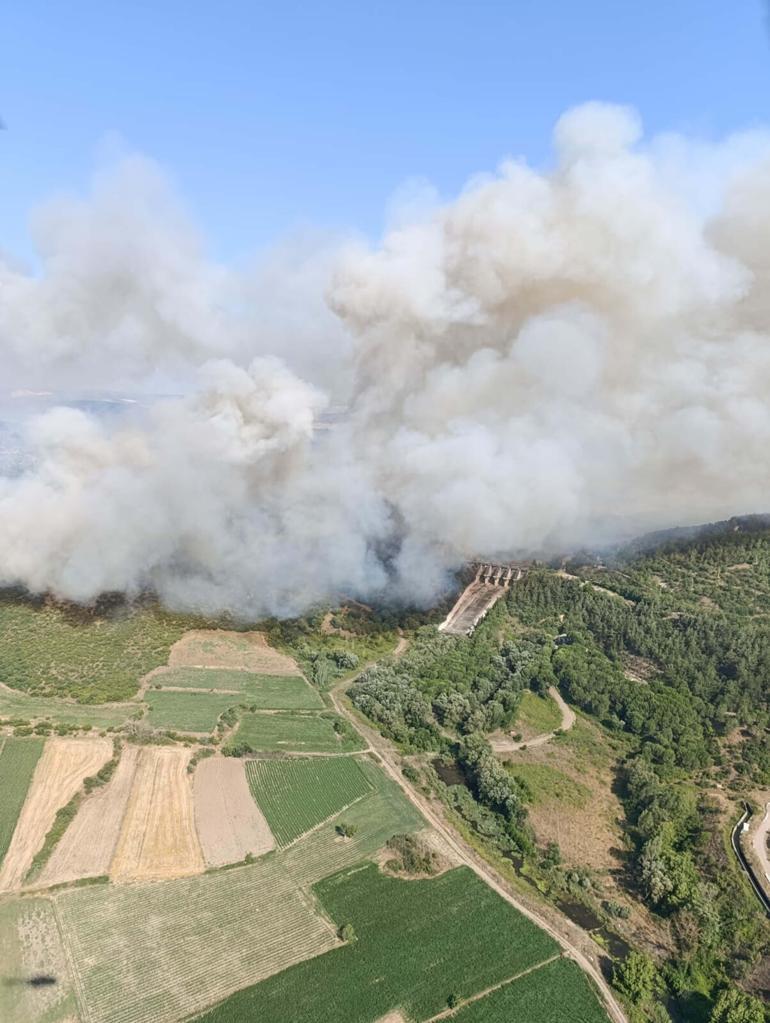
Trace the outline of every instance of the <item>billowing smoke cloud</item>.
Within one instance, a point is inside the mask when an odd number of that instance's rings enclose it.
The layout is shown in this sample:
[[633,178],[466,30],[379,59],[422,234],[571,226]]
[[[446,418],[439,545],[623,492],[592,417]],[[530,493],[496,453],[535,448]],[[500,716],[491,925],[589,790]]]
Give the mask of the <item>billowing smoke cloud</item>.
[[[338,594],[428,601],[445,587],[449,572],[469,557],[558,550],[658,527],[767,509],[770,451],[770,138],[757,132],[708,147],[671,136],[644,147],[633,112],[592,103],[565,114],[555,129],[555,169],[541,174],[516,161],[472,183],[454,202],[400,217],[380,245],[290,246],[247,270],[213,266],[149,166],[135,161],[83,203],[55,204],[38,220],[42,270],[35,278],[0,266],[0,351],[16,387],[155,386],[170,381],[186,394],[107,422],[70,408],[54,408],[29,424],[30,467],[0,482],[0,580],[85,601],[105,590],[154,588],[174,606],[228,607],[244,614],[289,613]],[[331,430],[317,430],[325,406],[347,389],[348,416]]]

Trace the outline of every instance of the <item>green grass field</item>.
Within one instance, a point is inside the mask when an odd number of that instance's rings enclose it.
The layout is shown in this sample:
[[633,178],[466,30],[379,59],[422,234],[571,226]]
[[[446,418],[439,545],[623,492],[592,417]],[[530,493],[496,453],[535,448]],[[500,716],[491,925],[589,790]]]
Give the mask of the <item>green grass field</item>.
[[109,614],[99,615],[86,610],[24,601],[7,594],[0,596],[0,681],[12,688],[36,695],[73,697],[81,702],[94,703],[123,700],[136,694],[140,677],[166,662],[170,648],[188,629],[202,626],[200,620],[151,607],[113,609]]
[[247,776],[252,794],[266,818],[279,846],[284,846],[371,791],[371,783],[353,757],[250,761],[246,765]]
[[238,693],[245,702],[260,709],[281,710],[314,710],[323,708],[323,702],[317,691],[313,689],[305,679],[299,676],[273,676],[235,670],[195,668],[174,668],[155,677],[154,682],[164,688],[176,687],[190,689],[223,690]]
[[541,734],[554,731],[561,726],[561,714],[554,701],[549,697],[542,697],[528,690],[523,694],[516,718],[514,728],[521,726],[526,728],[534,734]]
[[[324,716],[313,714],[261,714],[243,713],[238,728],[232,739],[233,744],[247,743],[254,752],[278,751],[341,752],[360,750],[364,746],[356,734],[342,724],[340,719],[333,715]],[[333,729],[336,720],[345,731],[340,734]]]
[[[353,924],[356,940],[323,956],[301,964],[233,996],[201,1017],[201,1023],[249,1023],[258,1019],[276,1023],[371,1023],[400,1006],[411,1019],[423,1020],[445,1009],[451,993],[463,999],[557,954],[557,944],[493,892],[467,868],[457,868],[437,878],[420,881],[406,881],[384,876],[370,863],[339,873],[318,884],[314,890],[336,925]],[[507,1017],[533,1023],[549,1017]]]
[[24,803],[33,773],[44,746],[44,740],[36,738],[17,738],[9,737],[4,739],[0,753],[0,864],[4,858],[10,844],[19,814]]
[[215,693],[178,692],[158,690],[149,690],[144,696],[149,707],[148,722],[152,727],[186,732],[209,733],[213,731],[220,715],[230,707],[238,705],[241,701],[241,696]]
[[591,797],[591,789],[549,764],[515,762],[505,765],[511,775],[524,782],[532,794],[534,804],[567,803],[577,808],[586,807]]
[[607,1017],[583,972],[574,962],[560,958],[495,991],[462,1009],[452,1019],[454,1023],[510,1023],[515,1020],[530,1023],[607,1023]]
[[60,699],[32,696],[0,687],[0,718],[8,720],[49,721],[54,724],[85,726],[90,725],[97,728],[118,727],[131,717],[140,716],[142,708],[140,703],[119,703],[108,705],[96,705],[78,704]]

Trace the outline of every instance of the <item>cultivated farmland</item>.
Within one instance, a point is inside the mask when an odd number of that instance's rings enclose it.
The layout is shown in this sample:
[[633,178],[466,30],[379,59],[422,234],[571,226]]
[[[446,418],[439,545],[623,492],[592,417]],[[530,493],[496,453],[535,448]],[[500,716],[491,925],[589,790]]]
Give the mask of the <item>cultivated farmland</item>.
[[171,1023],[214,1002],[241,987],[252,984],[303,959],[323,953],[337,944],[334,928],[316,911],[312,900],[297,887],[273,856],[256,864],[175,881],[119,886],[96,885],[63,893],[56,898],[85,1008],[84,1023]]
[[117,880],[178,877],[201,872],[205,867],[195,828],[191,782],[187,767],[191,752],[180,747],[145,747],[140,750],[132,787],[110,873]]
[[34,738],[21,739],[9,737],[2,740],[2,748],[0,752],[0,792],[3,796],[0,800],[0,865],[2,863],[11,841],[35,768],[43,749],[43,740]]
[[[236,744],[245,743],[255,752],[274,751],[344,752],[361,749],[363,745],[357,735],[341,724],[340,719],[331,715],[293,714],[261,714],[243,713],[237,730],[231,741]],[[334,727],[335,722],[340,722],[341,733],[336,732]]]
[[[0,1019],[5,1023],[73,1023],[77,1018],[77,1009],[68,972],[68,968],[57,925],[53,904],[45,898],[8,900],[0,904],[0,960],[3,976],[0,985]],[[33,976],[55,977],[55,984],[32,985],[23,982]]]
[[297,664],[292,658],[268,645],[267,637],[261,632],[236,632],[221,630],[193,630],[186,633],[172,648],[168,660],[169,667],[180,667],[234,668],[262,674],[295,676],[300,674]]
[[309,830],[367,794],[372,786],[354,758],[348,757],[252,761],[247,763],[247,775],[252,793],[263,812],[280,846],[285,846]]
[[115,851],[133,782],[139,751],[136,746],[125,746],[117,767],[108,783],[88,796],[80,806],[75,817],[54,849],[38,880],[43,885],[55,884],[80,878],[107,875]]
[[220,866],[242,860],[249,853],[258,856],[272,849],[275,843],[266,821],[252,797],[247,783],[243,761],[217,756],[203,761],[196,766],[194,777],[194,798],[196,828],[207,866]]
[[240,696],[206,692],[183,692],[159,690],[147,692],[145,699],[149,707],[148,722],[152,727],[194,733],[207,734],[213,731],[220,715],[226,710],[240,702]]
[[462,1009],[452,1019],[454,1023],[510,1023],[513,1019],[536,1023],[606,1023],[607,1018],[585,975],[573,961],[558,959],[504,986]]
[[42,755],[37,763],[30,786],[0,872],[0,892],[20,885],[54,820],[57,811],[67,803],[78,791],[86,777],[96,773],[112,756],[112,743],[104,739],[53,738],[46,742]]
[[164,689],[180,688],[223,691],[237,694],[243,697],[244,702],[262,709],[287,710],[313,710],[323,708],[323,702],[319,695],[301,676],[277,675],[263,675],[241,670],[206,669],[202,668],[172,668],[154,676],[152,681]]
[[119,703],[99,705],[91,705],[79,704],[61,699],[32,696],[10,689],[0,683],[0,718],[11,719],[23,719],[29,721],[43,720],[70,725],[85,726],[89,725],[100,728],[116,727],[122,724],[130,717],[139,717],[142,707],[136,703]]
[[[315,892],[336,924],[351,923],[357,940],[318,959],[308,961],[235,995],[201,1017],[201,1023],[246,1023],[253,1020],[268,1020],[272,1023],[372,1023],[393,1009],[402,1008],[411,1019],[423,1020],[445,1009],[450,993],[464,999],[558,954],[557,944],[493,892],[467,868],[456,868],[433,880],[405,881],[383,876],[373,864],[343,871],[316,885]],[[508,1016],[530,1023],[552,1023],[548,1016]]]

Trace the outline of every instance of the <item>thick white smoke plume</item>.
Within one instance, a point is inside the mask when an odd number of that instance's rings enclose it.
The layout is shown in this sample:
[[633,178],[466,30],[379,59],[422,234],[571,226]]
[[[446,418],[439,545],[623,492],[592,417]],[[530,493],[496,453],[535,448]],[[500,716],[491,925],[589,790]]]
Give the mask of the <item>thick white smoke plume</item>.
[[[52,408],[27,423],[29,458],[24,471],[0,479],[0,581],[88,602],[104,590],[154,588],[172,605],[287,614],[340,594],[428,601],[445,587],[449,572],[470,557],[565,549],[646,529],[766,509],[770,461],[770,137],[754,132],[709,148],[672,137],[644,146],[632,111],[592,103],[565,114],[555,129],[556,166],[543,174],[514,161],[471,185],[453,202],[397,224],[374,250],[360,243],[287,247],[255,267],[237,270],[211,265],[153,169],[137,160],[97,188],[90,202],[54,204],[37,219],[42,271],[34,277],[0,264],[0,348],[9,388],[180,390],[186,396],[139,404],[126,414],[104,419],[75,408]],[[323,430],[325,405],[344,396],[349,412],[332,428]]]

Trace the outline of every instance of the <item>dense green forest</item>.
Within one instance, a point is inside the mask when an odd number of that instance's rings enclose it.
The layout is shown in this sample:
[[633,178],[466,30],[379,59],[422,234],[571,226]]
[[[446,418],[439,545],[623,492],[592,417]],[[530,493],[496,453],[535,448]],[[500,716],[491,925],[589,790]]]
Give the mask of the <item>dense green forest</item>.
[[[724,824],[712,796],[716,787],[735,794],[770,783],[770,531],[765,522],[751,520],[621,551],[601,562],[595,555],[556,566],[534,566],[468,639],[438,635],[433,627],[420,628],[407,655],[364,672],[350,692],[354,703],[407,751],[433,751],[455,759],[469,785],[447,787],[444,797],[472,830],[502,853],[534,862],[549,887],[570,886],[570,876],[559,868],[558,849],[537,849],[526,820],[527,790],[493,754],[484,734],[513,723],[522,691],[557,684],[565,698],[624,741],[617,782],[623,802],[631,856],[624,884],[669,930],[676,953],[644,967],[653,980],[632,996],[621,966],[616,981],[642,1019],[762,1020],[761,1005],[740,990],[770,948],[767,920],[724,851]],[[625,967],[630,976],[639,963]]]

